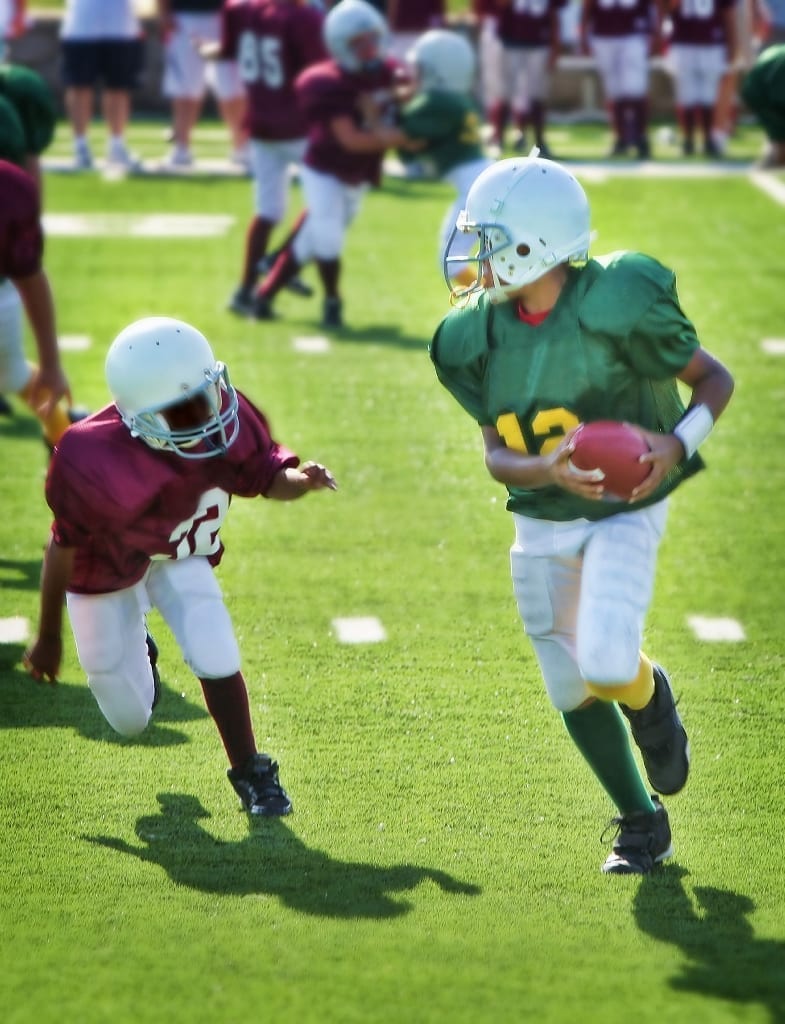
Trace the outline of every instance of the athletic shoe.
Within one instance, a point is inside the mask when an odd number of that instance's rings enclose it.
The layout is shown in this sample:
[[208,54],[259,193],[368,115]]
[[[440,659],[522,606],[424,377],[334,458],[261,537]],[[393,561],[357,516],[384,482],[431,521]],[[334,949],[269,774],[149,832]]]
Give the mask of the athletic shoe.
[[271,320],[275,319],[275,314],[270,300],[266,297],[259,294],[253,299],[253,317],[258,320]]
[[692,157],[695,153],[695,148],[693,139],[685,138],[682,144],[682,152],[685,157]]
[[639,160],[649,160],[651,156],[651,149],[649,141],[647,137],[642,137],[635,143],[636,154]]
[[292,810],[291,801],[279,781],[278,764],[267,755],[262,753],[256,753],[250,757],[242,769],[228,769],[227,776],[239,796],[244,809],[253,815],[270,816],[281,816],[289,814]]
[[153,700],[151,706],[151,710],[155,708],[160,700],[161,690],[161,682],[159,673],[157,668],[157,664],[159,653],[157,645],[150,633],[147,632],[146,637],[147,651],[153,678],[154,690]]
[[83,170],[91,169],[93,166],[93,157],[89,145],[84,141],[77,141],[74,147],[74,164],[76,169]]
[[689,771],[690,755],[688,737],[678,713],[668,677],[660,666],[654,665],[654,695],[644,709],[633,710],[620,703],[620,708],[629,721],[633,737],[640,750],[650,784],[659,793],[668,795],[679,792],[686,783]]
[[236,290],[233,294],[226,308],[239,316],[251,318],[255,316],[255,302],[253,294],[250,290],[240,286]]
[[342,308],[342,301],[338,298],[328,298],[324,300],[322,324],[324,328],[332,328],[337,329],[343,327]]
[[667,812],[656,795],[651,795],[655,806],[654,812],[637,811],[613,818],[606,829],[616,826],[616,832],[612,845],[612,850],[601,869],[604,874],[649,874],[657,863],[673,855],[670,826]]
[[164,167],[179,168],[192,167],[194,160],[192,154],[188,148],[181,146],[174,146],[168,154],[163,163]]
[[[283,287],[287,290],[302,297],[311,297],[314,293],[314,289],[297,275],[288,280]],[[281,250],[279,249],[267,255],[260,260],[257,266],[258,273],[263,276],[269,273],[280,254]]]
[[710,138],[705,141],[703,148],[703,153],[705,157],[718,160],[723,158],[723,152],[715,140]]
[[138,158],[131,154],[124,142],[118,139],[114,139],[110,141],[107,152],[107,164],[128,170],[137,170],[140,166]]
[[12,417],[13,415],[13,408],[7,400],[4,395],[0,394],[0,415]]

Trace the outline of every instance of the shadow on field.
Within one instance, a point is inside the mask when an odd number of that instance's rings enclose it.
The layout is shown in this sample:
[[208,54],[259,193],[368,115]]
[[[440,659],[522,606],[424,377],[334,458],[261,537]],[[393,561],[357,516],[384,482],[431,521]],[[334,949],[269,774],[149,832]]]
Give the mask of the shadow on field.
[[203,892],[230,895],[265,895],[277,897],[285,905],[301,913],[336,918],[394,918],[408,913],[413,904],[396,898],[392,895],[410,890],[429,879],[447,893],[472,896],[480,894],[480,887],[460,882],[441,870],[407,864],[384,867],[371,864],[333,860],[325,852],[310,848],[279,818],[249,819],[250,835],[238,842],[224,842],[203,829],[198,821],[211,817],[196,797],[184,794],[159,794],[160,814],[139,818],[135,831],[144,846],[133,846],[120,839],[102,836],[84,836],[89,842],[128,854],[163,868],[174,882]]
[[209,717],[206,709],[186,701],[179,693],[163,685],[161,700],[148,727],[142,735],[128,740],[114,732],[103,717],[85,682],[73,684],[61,681],[55,686],[33,680],[21,667],[24,644],[0,644],[0,729],[57,727],[72,728],[86,739],[116,744],[155,747],[175,746],[189,742],[189,737],[181,731],[167,727],[161,722],[180,723]]
[[756,938],[749,916],[756,908],[749,896],[712,887],[694,886],[692,900],[682,882],[688,872],[675,864],[643,878],[634,901],[634,914],[640,929],[657,940],[670,943],[682,951],[687,961],[670,983],[674,989],[738,1003],[760,1003],[768,1009],[772,1024],[785,1024],[785,940]]
[[0,558],[0,586],[4,590],[10,589],[38,591],[39,587],[42,562],[41,558],[30,560],[21,559],[17,560]]

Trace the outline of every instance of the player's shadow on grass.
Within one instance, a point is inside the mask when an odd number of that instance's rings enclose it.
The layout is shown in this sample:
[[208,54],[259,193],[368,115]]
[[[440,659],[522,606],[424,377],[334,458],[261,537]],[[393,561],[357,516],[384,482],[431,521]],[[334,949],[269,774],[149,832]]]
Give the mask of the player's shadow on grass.
[[634,915],[641,930],[658,940],[670,943],[681,950],[686,959],[679,973],[669,981],[674,989],[738,1003],[760,1003],[768,1009],[772,1024],[785,1024],[785,940],[756,938],[749,916],[755,909],[755,904],[748,896],[712,887],[695,886],[693,892],[698,909],[684,887],[683,880],[688,873],[674,864],[643,878],[634,901]]
[[460,882],[441,870],[408,864],[383,867],[365,863],[334,860],[321,850],[309,848],[281,818],[249,819],[249,836],[236,843],[217,839],[202,827],[199,820],[211,817],[196,797],[187,794],[158,794],[161,813],[138,819],[135,831],[143,845],[134,846],[121,839],[103,836],[83,836],[90,842],[127,854],[163,868],[174,882],[209,894],[274,896],[291,909],[306,914],[334,918],[393,918],[409,913],[413,904],[394,895],[411,890],[424,881],[433,881],[444,893],[475,896],[481,891],[477,886]]
[[32,590],[37,591],[39,587],[42,562],[41,558],[29,560],[0,558],[0,589]]
[[24,644],[0,644],[0,729],[49,727],[72,728],[86,739],[124,745],[132,744],[153,747],[177,746],[190,741],[185,733],[162,723],[180,723],[208,717],[207,710],[188,702],[177,692],[163,685],[161,700],[147,729],[138,737],[127,739],[116,734],[103,717],[85,682],[71,683],[62,680],[55,686],[34,681],[21,666]]

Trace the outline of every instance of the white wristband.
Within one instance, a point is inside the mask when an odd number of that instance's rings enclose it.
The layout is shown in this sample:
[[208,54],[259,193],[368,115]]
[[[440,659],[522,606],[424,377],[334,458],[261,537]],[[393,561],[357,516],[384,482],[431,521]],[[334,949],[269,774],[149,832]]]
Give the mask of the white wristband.
[[672,432],[681,442],[685,450],[686,458],[690,458],[709,435],[714,425],[714,419],[710,410],[705,404],[699,404],[689,409],[676,425]]

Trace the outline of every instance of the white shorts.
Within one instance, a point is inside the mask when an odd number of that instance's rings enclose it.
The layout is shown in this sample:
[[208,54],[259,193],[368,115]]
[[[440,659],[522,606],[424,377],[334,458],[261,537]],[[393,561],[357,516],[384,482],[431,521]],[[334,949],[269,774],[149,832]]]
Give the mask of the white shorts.
[[295,237],[292,248],[296,260],[302,265],[312,260],[333,260],[339,257],[343,249],[346,231],[356,216],[368,186],[364,184],[348,185],[332,175],[323,174],[304,165],[301,170],[301,180],[305,203],[308,213],[301,229]]
[[611,101],[622,99],[639,99],[645,97],[648,91],[649,62],[649,45],[648,38],[642,34],[622,37],[593,37],[590,42],[595,57],[602,82],[606,100]]
[[33,373],[32,367],[25,357],[23,345],[23,329],[22,304],[18,292],[12,283],[7,280],[0,284],[0,393],[17,394],[26,386]]
[[622,513],[597,521],[550,522],[514,514],[516,537],[510,555],[514,591],[523,625],[534,647],[551,703],[560,711],[574,710],[592,695],[586,685],[625,685],[637,675],[644,622],[653,591],[657,553],[667,517],[667,500],[644,509]]
[[478,39],[478,60],[480,71],[480,88],[483,104],[487,107],[497,101],[502,95],[502,77],[503,47],[496,32],[495,19],[484,18],[482,24]]
[[67,594],[67,605],[80,663],[87,676],[88,684],[104,716],[115,731],[126,736],[136,735],[145,728],[150,718],[153,696],[153,678],[147,652],[145,616],[152,606],[157,608],[173,633],[186,663],[198,678],[225,678],[240,670],[240,655],[232,624],[213,570],[205,557],[193,556],[184,559],[154,561],[143,579],[132,587],[101,595]]
[[163,80],[163,93],[170,98],[202,99],[208,87],[219,100],[228,100],[244,95],[244,91],[236,61],[207,61],[202,58],[198,49],[203,42],[220,42],[220,14],[186,14],[176,13],[175,18],[175,27],[165,46],[165,68]]
[[277,224],[284,216],[288,191],[290,165],[299,165],[305,152],[306,139],[300,139],[275,142],[251,139],[250,143],[251,165],[254,181],[255,212],[258,216]]
[[701,46],[680,44],[673,44],[669,50],[668,63],[675,80],[675,94],[677,104],[684,107],[701,106],[714,106],[718,95],[721,79],[727,68],[727,51],[724,45]]
[[510,105],[514,111],[523,113],[529,110],[532,102],[544,100],[547,94],[548,84],[548,65],[549,47],[504,47],[502,57],[502,71],[500,83],[502,91],[497,99],[509,98]]

